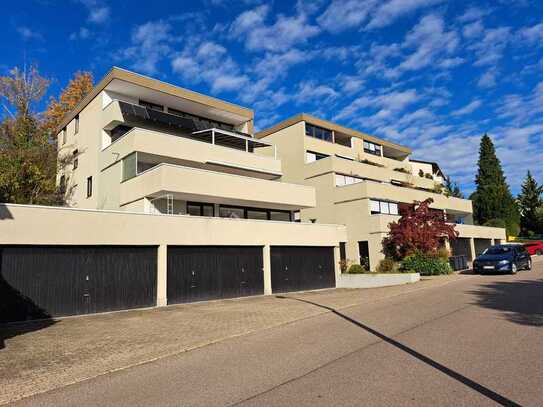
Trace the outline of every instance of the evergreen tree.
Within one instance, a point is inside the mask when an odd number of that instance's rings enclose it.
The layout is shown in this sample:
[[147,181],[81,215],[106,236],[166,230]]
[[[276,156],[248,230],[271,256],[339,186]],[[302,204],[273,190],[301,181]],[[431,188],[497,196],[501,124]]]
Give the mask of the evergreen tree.
[[526,235],[542,233],[543,231],[539,230],[539,222],[537,209],[543,205],[543,202],[540,195],[543,193],[543,186],[538,185],[537,181],[531,175],[529,170],[525,179],[522,185],[522,190],[518,197],[518,203],[521,216],[520,221],[521,230],[524,236]]
[[478,164],[478,172],[475,180],[476,190],[470,198],[473,200],[474,218],[477,223],[483,225],[501,220],[505,223],[508,235],[517,235],[519,226],[520,217],[517,205],[512,195],[503,172],[500,161],[497,157],[493,143],[490,137],[485,134],[481,139]]
[[445,176],[445,185],[444,192],[447,197],[455,197],[463,199],[465,197],[464,196],[456,182],[452,181],[451,177],[447,176]]

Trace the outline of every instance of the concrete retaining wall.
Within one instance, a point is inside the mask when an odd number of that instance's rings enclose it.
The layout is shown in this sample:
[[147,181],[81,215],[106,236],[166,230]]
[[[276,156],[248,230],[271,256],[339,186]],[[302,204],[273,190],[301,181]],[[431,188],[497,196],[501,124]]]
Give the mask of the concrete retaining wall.
[[341,274],[337,281],[337,288],[371,288],[389,286],[405,284],[410,283],[414,283],[420,280],[420,273],[409,273],[387,274],[370,273],[368,274]]

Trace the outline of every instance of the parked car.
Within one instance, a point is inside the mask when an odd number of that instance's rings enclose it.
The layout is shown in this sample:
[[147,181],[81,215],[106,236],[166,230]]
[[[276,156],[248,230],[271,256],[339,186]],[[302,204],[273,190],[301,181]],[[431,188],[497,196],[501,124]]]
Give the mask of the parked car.
[[474,271],[482,274],[487,273],[507,273],[516,274],[518,270],[524,269],[531,270],[532,266],[532,261],[526,249],[523,245],[516,244],[502,244],[492,246],[486,249],[481,255],[477,256],[473,263],[473,267]]
[[540,256],[543,255],[543,241],[536,241],[538,242],[533,242],[525,243],[524,246],[529,254],[533,256],[534,255]]

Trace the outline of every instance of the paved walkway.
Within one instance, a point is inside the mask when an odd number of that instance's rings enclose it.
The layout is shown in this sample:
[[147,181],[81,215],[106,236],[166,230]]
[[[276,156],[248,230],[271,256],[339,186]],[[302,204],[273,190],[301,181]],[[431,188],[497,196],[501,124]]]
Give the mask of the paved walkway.
[[[302,302],[286,301],[275,296],[263,296],[250,298],[180,305],[146,310],[122,312],[64,319],[51,324],[32,324],[0,326],[0,405],[5,403],[112,372],[184,352],[226,339],[312,317],[329,311]],[[297,297],[339,309],[355,305],[373,302],[422,289],[429,289],[453,282],[473,278],[467,274],[422,279],[418,284],[372,289],[342,289],[296,294]]]

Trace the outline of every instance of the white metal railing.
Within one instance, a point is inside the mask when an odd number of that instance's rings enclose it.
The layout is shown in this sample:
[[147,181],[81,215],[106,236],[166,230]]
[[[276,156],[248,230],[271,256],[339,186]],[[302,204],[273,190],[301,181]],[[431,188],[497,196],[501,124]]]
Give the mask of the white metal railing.
[[216,145],[216,134],[218,133],[242,140],[244,140],[245,144],[245,151],[249,153],[249,143],[251,142],[255,144],[260,144],[261,147],[273,147],[274,151],[274,159],[277,159],[277,146],[273,144],[261,141],[262,140],[254,140],[253,138],[234,133],[227,130],[220,129],[216,128],[210,128],[212,129],[207,129],[194,132],[190,133],[194,135],[207,133],[211,132],[212,139],[211,144]]

